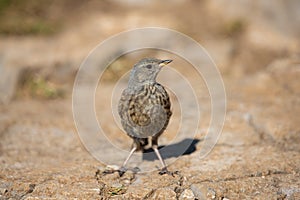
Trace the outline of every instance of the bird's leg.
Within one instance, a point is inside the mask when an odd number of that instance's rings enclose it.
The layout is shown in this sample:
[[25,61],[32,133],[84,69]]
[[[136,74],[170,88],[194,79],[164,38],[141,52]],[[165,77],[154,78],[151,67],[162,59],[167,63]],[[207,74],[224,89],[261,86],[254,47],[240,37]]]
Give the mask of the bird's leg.
[[125,167],[127,163],[133,154],[137,149],[137,146],[135,145],[134,144],[128,156],[118,171],[120,176],[121,176],[127,171],[126,167]]
[[162,169],[160,173],[160,174],[164,174],[168,172],[167,167],[162,157],[161,156],[160,152],[159,154],[158,145],[158,139],[159,138],[156,137],[152,138],[152,148],[154,151],[156,155],[160,161],[162,165]]
[[167,166],[160,153],[159,153],[157,140],[159,139],[157,138],[153,138],[152,141],[152,148],[154,151],[156,155],[160,161],[162,165],[162,168],[159,173],[160,175],[167,174],[174,176],[174,174],[177,174],[178,172],[179,171],[174,172],[170,172],[167,168]]
[[167,169],[167,167],[164,161],[159,152],[157,145],[152,145],[152,147],[156,155],[159,159],[163,167],[162,169]]

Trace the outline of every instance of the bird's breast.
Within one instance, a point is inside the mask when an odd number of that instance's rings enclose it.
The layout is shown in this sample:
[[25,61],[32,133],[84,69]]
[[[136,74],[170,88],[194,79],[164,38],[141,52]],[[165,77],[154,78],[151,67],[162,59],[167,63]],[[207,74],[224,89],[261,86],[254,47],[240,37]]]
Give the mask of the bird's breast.
[[[140,133],[133,133],[135,134],[143,134],[142,132],[146,131],[147,134],[154,135],[164,129],[168,123],[171,115],[170,106],[171,106],[168,94],[160,84],[156,83],[154,84],[146,84],[139,88],[133,91],[128,91],[124,92],[119,103],[119,112],[122,122],[124,128],[127,133],[131,131]],[[135,131],[138,129],[140,131]],[[132,133],[128,133],[131,135]]]

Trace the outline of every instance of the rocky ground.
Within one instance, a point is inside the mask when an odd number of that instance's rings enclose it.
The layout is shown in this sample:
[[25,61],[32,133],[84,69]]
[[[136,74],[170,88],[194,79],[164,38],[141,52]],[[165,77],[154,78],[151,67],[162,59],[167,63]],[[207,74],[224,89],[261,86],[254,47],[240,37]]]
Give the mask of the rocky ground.
[[[300,199],[300,82],[300,50],[299,31],[295,25],[300,21],[296,8],[299,4],[289,0],[284,5],[276,1],[272,6],[262,3],[253,3],[235,4],[224,9],[223,0],[218,3],[205,1],[201,2],[193,1],[184,4],[180,1],[167,6],[145,1],[145,5],[124,5],[117,1],[102,3],[91,1],[86,5],[77,7],[65,21],[65,28],[51,36],[13,35],[1,35],[0,40],[0,177],[0,199],[225,199]],[[201,121],[192,150],[184,155],[167,159],[170,171],[178,171],[174,176],[158,174],[159,162],[144,160],[145,166],[154,169],[146,173],[129,171],[119,178],[118,173],[102,174],[107,168],[106,164],[98,161],[90,155],[79,139],[72,115],[72,86],[77,69],[84,58],[92,48],[111,35],[127,29],[141,26],[161,26],[175,29],[192,37],[205,47],[216,63],[223,77],[227,99],[226,119],[220,139],[210,154],[204,158],[199,158],[210,116],[210,102],[208,92],[197,84],[195,88],[202,88],[198,98],[201,102]],[[97,92],[96,110],[99,119],[104,121],[104,129],[111,133],[108,138],[126,150],[130,149],[130,140],[122,132],[110,116],[110,96],[103,96]],[[107,73],[107,78],[103,80],[101,91],[111,92],[121,72],[117,66],[131,64],[139,57],[134,57],[129,61],[120,59]],[[176,97],[172,96],[175,112],[167,133],[160,138],[160,144],[172,146],[176,142],[170,142],[176,133],[180,114]],[[176,70],[184,69],[183,74],[193,82],[194,78],[192,71],[184,64]],[[160,79],[174,80],[162,73]],[[109,154],[107,158],[115,159],[115,155]],[[194,112],[192,108],[181,112]],[[251,17],[254,9],[256,15]],[[103,144],[99,143],[100,151]]]

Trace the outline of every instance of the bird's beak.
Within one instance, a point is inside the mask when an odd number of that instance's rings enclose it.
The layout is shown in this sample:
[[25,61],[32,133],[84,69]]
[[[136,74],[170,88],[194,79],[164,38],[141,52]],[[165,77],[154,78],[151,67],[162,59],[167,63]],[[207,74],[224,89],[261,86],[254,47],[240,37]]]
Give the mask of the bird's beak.
[[162,67],[172,62],[172,60],[161,60],[161,62],[159,64],[160,67]]

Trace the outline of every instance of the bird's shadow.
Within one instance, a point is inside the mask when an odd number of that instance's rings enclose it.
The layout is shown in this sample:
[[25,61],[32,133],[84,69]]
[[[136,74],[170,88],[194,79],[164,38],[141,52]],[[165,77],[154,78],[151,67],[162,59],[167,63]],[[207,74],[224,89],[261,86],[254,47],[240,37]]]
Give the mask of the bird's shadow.
[[[195,139],[187,138],[177,143],[165,146],[159,146],[159,151],[161,155],[164,159],[166,159],[174,157],[176,158],[181,156],[184,155],[188,155],[196,151],[196,144],[200,141],[199,139]],[[158,159],[155,153],[152,148],[148,148],[150,149],[145,149],[143,152],[143,160],[153,161],[154,160]]]

